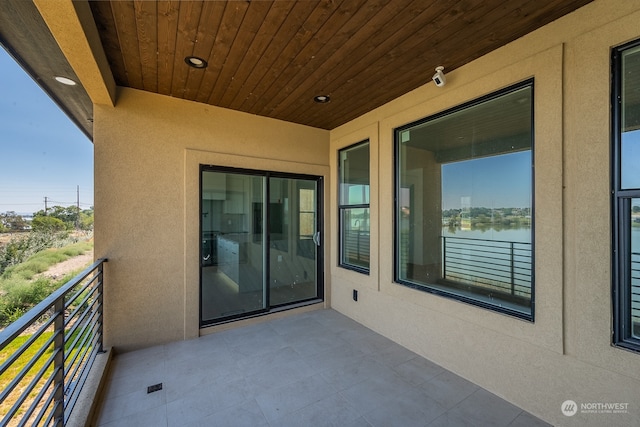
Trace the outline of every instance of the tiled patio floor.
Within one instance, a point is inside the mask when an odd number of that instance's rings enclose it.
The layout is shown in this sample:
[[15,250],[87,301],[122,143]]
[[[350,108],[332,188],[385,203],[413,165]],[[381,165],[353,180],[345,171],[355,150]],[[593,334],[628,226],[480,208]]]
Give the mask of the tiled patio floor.
[[[181,426],[293,426],[297,427],[338,426],[542,426],[547,424],[511,404],[332,310],[320,310],[184,341],[115,356],[97,422],[98,426]],[[147,394],[147,386],[162,383],[162,390]]]

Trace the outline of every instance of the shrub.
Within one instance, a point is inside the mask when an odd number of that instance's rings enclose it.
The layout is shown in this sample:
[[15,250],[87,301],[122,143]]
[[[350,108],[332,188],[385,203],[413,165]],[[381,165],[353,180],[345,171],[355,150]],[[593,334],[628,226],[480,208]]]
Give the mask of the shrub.
[[51,248],[40,252],[32,256],[25,262],[8,267],[0,277],[0,326],[4,326],[16,320],[30,309],[41,301],[54,291],[72,279],[78,272],[73,272],[58,280],[54,280],[46,277],[40,277],[34,281],[34,276],[47,270],[51,266],[67,259],[84,253],[92,248],[92,242],[83,241],[65,247],[61,249]]
[[49,216],[38,216],[32,219],[32,228],[36,231],[53,232],[66,230],[67,226],[61,219]]
[[3,294],[0,300],[0,325],[6,325],[16,320],[34,306],[44,299],[53,291],[51,281],[45,277],[32,282],[19,278],[3,282]]
[[21,263],[34,254],[51,247],[61,247],[69,244],[69,232],[64,232],[37,231],[28,233],[27,237],[14,238],[4,246],[0,248],[0,274],[1,276],[8,267]]

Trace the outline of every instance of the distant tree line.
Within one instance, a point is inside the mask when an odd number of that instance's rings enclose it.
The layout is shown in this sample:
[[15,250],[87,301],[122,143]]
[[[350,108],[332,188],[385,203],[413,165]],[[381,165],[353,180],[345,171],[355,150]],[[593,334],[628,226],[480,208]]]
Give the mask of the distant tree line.
[[41,210],[33,214],[33,218],[30,224],[20,215],[13,211],[9,211],[4,213],[0,213],[0,232],[13,232],[24,231],[30,229],[34,231],[49,231],[53,232],[62,231],[69,231],[75,229],[79,229],[87,231],[93,229],[94,213],[93,207],[79,211],[77,207],[73,206],[64,207],[60,206],[53,206],[45,211]]
[[443,223],[445,223],[450,227],[455,227],[460,225],[463,218],[469,220],[471,226],[490,225],[500,225],[506,227],[513,227],[526,226],[530,224],[531,214],[531,210],[529,207],[523,208],[498,208],[476,207],[472,207],[467,209],[449,209],[442,212]]
[[12,211],[8,211],[4,213],[0,213],[0,232],[22,231],[28,228],[28,225],[21,215],[16,214],[16,212]]

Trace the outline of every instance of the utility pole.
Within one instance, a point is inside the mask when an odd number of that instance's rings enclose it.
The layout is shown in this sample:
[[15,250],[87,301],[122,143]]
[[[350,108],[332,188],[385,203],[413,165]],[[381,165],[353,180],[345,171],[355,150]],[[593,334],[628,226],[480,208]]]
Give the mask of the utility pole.
[[47,215],[47,197],[45,195],[44,199],[45,209],[44,211],[46,217]]
[[77,185],[77,206],[76,225],[76,226],[77,231],[80,227],[80,202],[79,189],[79,185]]

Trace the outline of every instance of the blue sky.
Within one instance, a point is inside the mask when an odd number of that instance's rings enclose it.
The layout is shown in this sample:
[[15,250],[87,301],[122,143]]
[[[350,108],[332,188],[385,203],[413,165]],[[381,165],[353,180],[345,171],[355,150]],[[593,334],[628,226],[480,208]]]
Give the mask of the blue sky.
[[13,211],[24,214],[32,213],[44,208],[44,197],[50,200],[49,206],[59,205],[68,206],[76,203],[76,188],[80,187],[80,208],[88,208],[93,205],[93,144],[4,50],[0,47],[0,130],[0,212]]
[[446,164],[442,168],[442,196],[443,210],[452,209],[461,209],[461,197],[471,197],[471,207],[485,207],[489,208],[516,207],[523,208],[531,206],[531,172],[531,151],[520,152]]
[[626,189],[635,188],[640,188],[640,130],[633,131],[629,131],[622,134],[622,149],[621,147],[622,156],[621,175],[622,187]]

